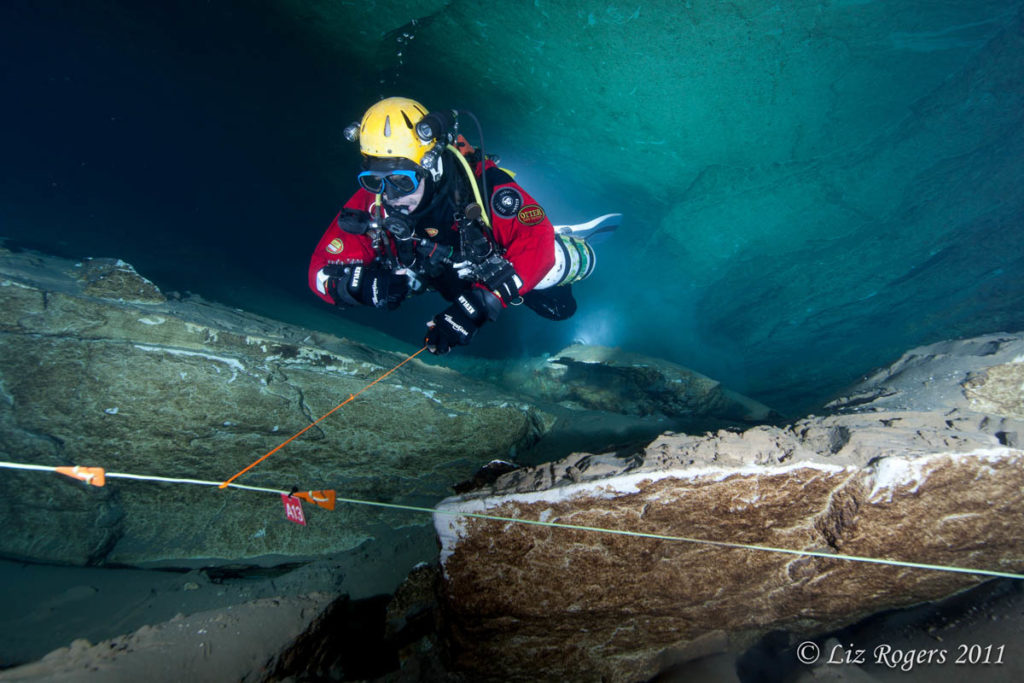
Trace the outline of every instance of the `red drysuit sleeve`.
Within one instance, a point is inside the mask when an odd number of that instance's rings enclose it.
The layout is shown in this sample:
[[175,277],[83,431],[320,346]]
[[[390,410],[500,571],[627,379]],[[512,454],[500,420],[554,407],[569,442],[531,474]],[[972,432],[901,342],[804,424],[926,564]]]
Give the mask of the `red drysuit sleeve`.
[[[318,297],[331,304],[335,303],[323,286],[324,282],[319,270],[330,264],[370,263],[376,258],[370,239],[364,235],[353,234],[340,229],[338,220],[342,215],[340,211],[323,234],[312,255],[308,273],[308,285]],[[361,188],[345,205],[345,209],[353,209],[361,211],[368,211],[374,200],[374,196]]]
[[[505,174],[501,174],[507,181],[488,189],[491,195],[492,228],[495,239],[505,250],[505,258],[512,264],[523,283],[519,294],[524,294],[533,289],[555,264],[554,228],[546,214],[533,197]],[[494,173],[489,173],[488,177],[495,177]],[[488,161],[488,168],[494,166]]]

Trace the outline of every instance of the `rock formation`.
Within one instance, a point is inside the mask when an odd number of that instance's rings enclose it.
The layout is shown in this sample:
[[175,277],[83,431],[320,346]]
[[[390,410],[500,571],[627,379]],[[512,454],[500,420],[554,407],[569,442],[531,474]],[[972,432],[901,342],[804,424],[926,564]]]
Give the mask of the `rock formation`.
[[509,373],[504,383],[514,383],[521,392],[544,400],[558,402],[578,408],[630,415],[645,416],[658,414],[671,418],[716,418],[722,420],[762,422],[774,416],[772,410],[754,400],[723,388],[719,382],[683,366],[662,359],[602,346],[575,344],[545,359],[526,363]]
[[984,576],[731,547],[695,542],[546,527],[458,516],[462,512],[701,540],[1009,572],[1024,570],[1024,468],[1024,452],[1020,448],[1024,335],[994,335],[916,349],[830,404],[828,416],[811,416],[789,425],[692,436],[665,434],[632,459],[579,453],[556,463],[502,475],[489,489],[448,499],[439,506],[434,521],[443,544],[444,603],[451,626],[456,666],[479,680],[640,680],[669,665],[715,652],[743,649],[768,632],[778,630],[807,635],[824,633],[877,611],[940,598],[986,580]]
[[[0,286],[5,304],[0,319],[0,460],[46,466],[99,466],[110,472],[222,482],[403,360],[403,356],[188,297],[169,297],[119,259],[92,259],[77,263],[35,254],[0,251]],[[571,347],[526,374],[508,373],[505,363],[462,362],[482,377],[510,375],[503,388],[417,359],[260,464],[238,483],[283,490],[333,489],[346,498],[429,505],[451,493],[451,488],[493,458],[512,459],[554,429],[556,436],[543,452],[561,456],[582,444],[610,442],[608,431],[574,434],[572,425],[600,423],[631,443],[677,424],[668,418],[752,419],[768,409],[721,388],[715,381],[671,363],[603,348]],[[76,564],[194,564],[289,561],[348,550],[395,527],[429,528],[429,520],[404,513],[342,505],[332,513],[312,509],[313,523],[301,529],[284,519],[280,501],[267,494],[207,487],[119,481],[102,488],[88,487],[57,476],[3,469],[0,519],[17,531],[0,541],[0,553],[12,558]]]
[[[97,466],[113,472],[222,482],[403,360],[403,356],[193,299],[171,300],[124,262],[100,259],[78,263],[5,250],[0,253],[0,460],[47,466]],[[8,557],[68,564],[253,562],[270,555],[276,562],[350,549],[390,528],[430,523],[403,513],[339,506],[333,513],[307,505],[307,527],[287,522],[278,496],[234,489],[113,480],[100,489],[58,475],[0,469],[0,519],[5,529],[0,552]],[[389,502],[433,502],[450,492],[450,486],[490,460],[527,446],[541,435],[549,418],[528,403],[444,368],[425,364],[416,359],[263,462],[238,483],[287,490],[335,489],[343,496]]]

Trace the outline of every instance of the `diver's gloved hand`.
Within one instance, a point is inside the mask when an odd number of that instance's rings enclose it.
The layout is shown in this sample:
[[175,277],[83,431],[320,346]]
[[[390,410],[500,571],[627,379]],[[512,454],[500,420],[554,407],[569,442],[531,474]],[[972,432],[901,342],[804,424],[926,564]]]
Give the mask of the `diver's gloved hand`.
[[503,303],[507,305],[519,298],[519,290],[523,284],[511,263],[499,256],[495,255],[482,264],[479,273],[482,283],[500,297]]
[[376,264],[348,266],[330,266],[332,273],[325,267],[324,271],[329,277],[327,288],[328,292],[339,306],[365,305],[392,310],[396,309],[408,294],[409,288],[409,279],[404,273],[400,274]]
[[460,278],[477,281],[496,294],[502,301],[506,305],[519,299],[519,291],[523,283],[511,263],[499,255],[493,254],[484,261],[479,263],[463,262],[454,264]]
[[490,317],[485,302],[484,296],[493,296],[476,288],[459,296],[454,303],[428,322],[425,343],[431,353],[442,355],[448,353],[452,347],[459,345],[468,345],[479,328]]

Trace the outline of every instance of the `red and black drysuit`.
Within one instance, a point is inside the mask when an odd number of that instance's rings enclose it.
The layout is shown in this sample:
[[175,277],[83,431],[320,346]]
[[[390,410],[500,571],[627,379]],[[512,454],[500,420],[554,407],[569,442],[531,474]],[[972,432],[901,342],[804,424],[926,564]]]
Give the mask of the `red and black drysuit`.
[[[492,229],[468,227],[457,220],[475,198],[463,171],[455,166],[461,162],[445,153],[445,175],[408,217],[394,212],[394,219],[403,220],[411,238],[399,241],[388,231],[376,242],[365,232],[377,197],[360,187],[325,231],[312,256],[309,269],[309,287],[326,302],[344,307],[359,304],[395,309],[407,295],[409,279],[403,269],[410,271],[426,287],[437,291],[453,304],[433,319],[427,339],[432,351],[444,353],[454,344],[468,344],[477,328],[519,298],[541,315],[556,320],[568,318],[576,310],[569,286],[533,290],[555,264],[554,230],[542,207],[505,172],[487,160],[486,174]],[[481,238],[492,251],[486,264],[461,277],[454,267],[481,253]],[[388,212],[385,204],[377,221],[387,225]],[[467,246],[468,234],[477,239],[475,250]],[[449,337],[436,340],[438,325]],[[481,166],[474,164],[479,188]]]

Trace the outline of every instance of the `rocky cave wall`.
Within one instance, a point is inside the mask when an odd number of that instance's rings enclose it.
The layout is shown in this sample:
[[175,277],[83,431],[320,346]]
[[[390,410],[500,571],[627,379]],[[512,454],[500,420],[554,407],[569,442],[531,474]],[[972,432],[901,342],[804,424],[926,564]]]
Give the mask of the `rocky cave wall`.
[[[122,474],[215,482],[225,481],[397,365],[404,357],[195,299],[169,299],[125,262],[109,260],[70,261],[0,250],[0,460],[46,467],[80,465]],[[349,550],[394,529],[428,527],[427,519],[402,513],[341,505],[331,512],[307,505],[308,525],[301,527],[285,520],[280,499],[270,493],[183,484],[109,479],[105,487],[88,486],[56,474],[2,469],[0,518],[10,531],[0,543],[0,555],[18,559],[69,564],[202,566],[300,561]],[[235,482],[282,491],[335,490],[343,497],[407,504],[431,504],[491,458],[503,458],[532,443],[546,430],[551,418],[524,401],[447,369],[413,362],[279,450]]]
[[1018,575],[1024,564],[1021,509],[1024,418],[1024,336],[1003,334],[918,347],[855,387],[827,408],[827,413],[780,426],[718,431],[699,436],[666,433],[633,458],[578,454],[557,462],[504,474],[491,485],[447,500],[438,506],[434,521],[442,541],[443,598],[451,628],[453,657],[460,668],[479,680],[646,680],[671,665],[718,653],[741,651],[769,632],[788,634],[791,645],[847,625],[868,614],[942,598],[990,578],[971,569]]

